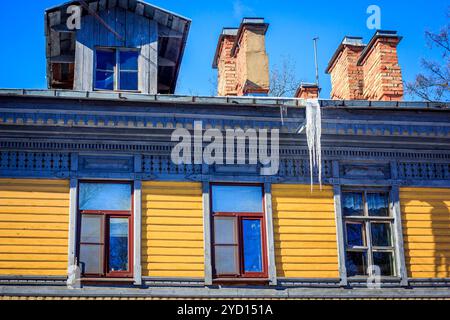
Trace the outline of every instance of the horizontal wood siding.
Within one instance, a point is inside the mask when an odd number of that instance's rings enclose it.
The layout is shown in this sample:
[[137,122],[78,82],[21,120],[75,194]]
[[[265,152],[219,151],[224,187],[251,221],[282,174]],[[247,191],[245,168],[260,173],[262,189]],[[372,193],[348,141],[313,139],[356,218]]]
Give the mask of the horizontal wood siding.
[[418,278],[450,278],[450,189],[430,188],[401,188],[400,193],[406,264],[409,277]]
[[313,194],[309,185],[273,185],[272,192],[274,228],[274,235],[277,273],[278,277],[299,278],[334,278],[339,277],[335,218],[334,213],[334,202],[332,188],[328,186],[323,186],[323,190],[319,191],[319,186],[315,186]]
[[162,182],[144,182],[142,190],[142,262],[143,276],[176,278],[181,277],[187,277],[204,278],[203,216],[202,203],[202,189],[200,183]]
[[61,180],[0,179],[0,275],[63,276],[67,274],[68,246],[69,202],[69,181]]

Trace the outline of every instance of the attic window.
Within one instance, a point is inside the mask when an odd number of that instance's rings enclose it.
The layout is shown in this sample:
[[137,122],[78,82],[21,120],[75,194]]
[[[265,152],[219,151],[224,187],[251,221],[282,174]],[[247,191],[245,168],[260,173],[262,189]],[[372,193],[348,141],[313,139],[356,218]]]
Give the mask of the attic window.
[[97,48],[96,53],[96,59],[95,86],[95,90],[106,90],[129,91],[138,91],[138,61],[139,53],[136,49],[120,48]]

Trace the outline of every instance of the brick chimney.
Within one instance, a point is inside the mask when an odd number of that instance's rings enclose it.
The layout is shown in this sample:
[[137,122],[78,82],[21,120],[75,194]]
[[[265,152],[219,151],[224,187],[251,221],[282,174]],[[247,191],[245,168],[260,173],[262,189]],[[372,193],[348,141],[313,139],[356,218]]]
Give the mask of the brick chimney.
[[317,84],[303,83],[302,83],[297,90],[295,96],[296,98],[307,99],[318,99],[320,90]]
[[239,28],[235,29],[227,28],[222,31],[216,51],[213,67],[218,69],[218,96],[236,95],[240,96],[247,95],[266,95],[269,91],[269,71],[268,58],[265,46],[265,37],[268,27],[263,18],[244,18]]
[[238,28],[224,28],[219,38],[219,39],[213,64],[213,68],[218,68],[218,83],[217,94],[220,96],[237,96],[236,59],[231,56],[231,51],[234,45],[238,31]]
[[343,40],[334,54],[327,67],[326,72],[331,75],[331,82],[332,84],[331,99],[347,100],[353,100],[362,99],[363,95],[364,76],[363,75],[363,67],[357,65],[357,62],[361,54],[365,47],[360,37],[352,37],[346,36]]
[[397,51],[397,46],[403,37],[399,37],[395,31],[383,31],[379,30],[374,35],[367,46],[361,54],[357,62],[358,66],[363,67],[364,77],[364,83],[363,98],[369,100],[378,100],[395,101],[402,100],[404,92],[401,69],[399,65]]

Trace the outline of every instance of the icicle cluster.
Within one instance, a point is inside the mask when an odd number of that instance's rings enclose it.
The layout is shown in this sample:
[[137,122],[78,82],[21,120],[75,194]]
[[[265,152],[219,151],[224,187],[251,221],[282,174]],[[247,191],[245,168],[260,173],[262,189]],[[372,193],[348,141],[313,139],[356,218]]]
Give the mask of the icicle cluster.
[[318,171],[318,178],[321,190],[322,188],[322,163],[321,140],[321,111],[319,101],[316,99],[312,99],[306,101],[306,133],[307,141],[309,152],[310,163],[311,187],[311,191],[313,191],[313,181],[314,171]]

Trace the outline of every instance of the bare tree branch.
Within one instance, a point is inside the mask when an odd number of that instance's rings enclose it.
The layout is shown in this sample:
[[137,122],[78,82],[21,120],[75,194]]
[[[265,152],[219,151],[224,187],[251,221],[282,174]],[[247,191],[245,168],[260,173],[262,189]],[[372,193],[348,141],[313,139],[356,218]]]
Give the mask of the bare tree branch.
[[295,93],[301,82],[296,78],[295,69],[295,63],[290,56],[284,56],[282,59],[281,66],[275,65],[272,67],[270,77],[270,95],[277,97],[290,96],[292,97]]
[[[434,33],[430,31],[425,32],[425,36],[431,49],[435,47],[442,50],[442,57],[443,61],[439,62],[423,59],[422,59],[421,64],[424,72],[417,75],[414,82],[406,83],[406,89],[411,95],[416,96],[426,101],[450,101],[450,90],[449,86],[450,80],[450,41],[449,37],[450,25],[447,25],[440,30],[439,33]],[[448,15],[450,18],[450,9]]]

